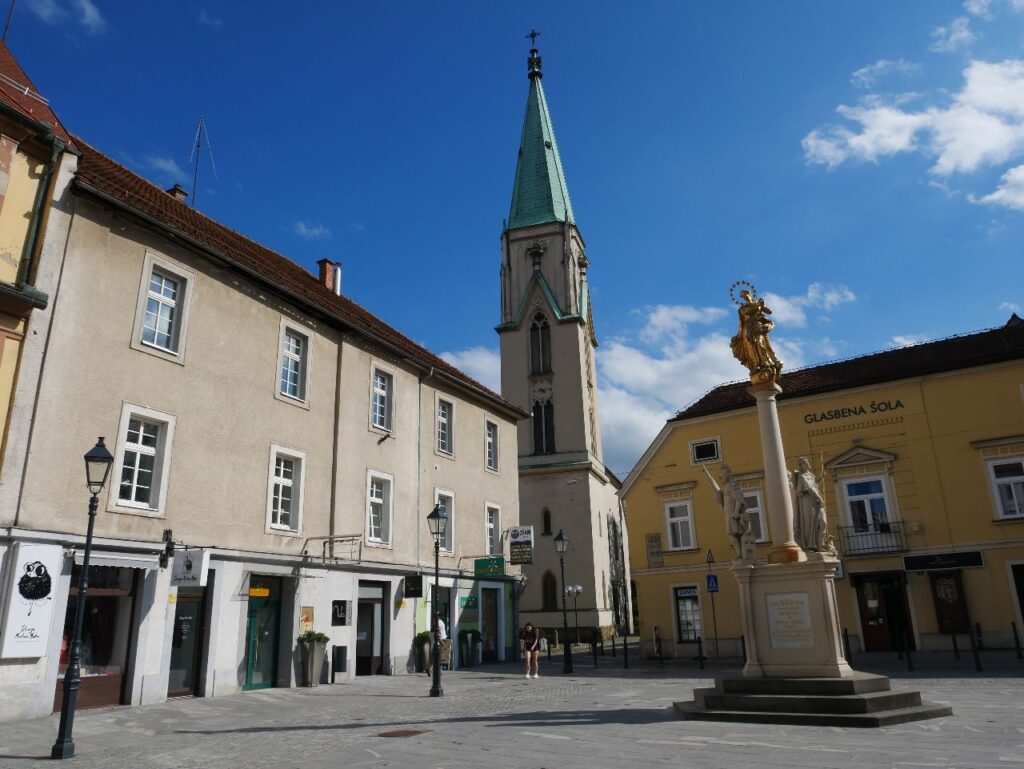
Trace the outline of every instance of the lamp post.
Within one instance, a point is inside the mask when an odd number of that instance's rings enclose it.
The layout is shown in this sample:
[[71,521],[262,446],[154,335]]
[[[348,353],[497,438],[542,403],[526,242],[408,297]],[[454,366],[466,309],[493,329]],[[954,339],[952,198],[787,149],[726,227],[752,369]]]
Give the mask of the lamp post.
[[574,601],[575,631],[576,643],[580,642],[579,637],[578,602],[578,598],[584,589],[579,585],[569,585],[565,587],[565,594],[572,597]]
[[439,614],[438,610],[439,594],[439,556],[441,542],[444,538],[448,520],[447,512],[439,502],[427,517],[430,532],[434,539],[435,571],[435,581],[432,605],[432,636],[433,640],[432,657],[432,685],[429,693],[431,697],[439,697],[444,695],[440,679],[440,640],[438,636],[438,624]]
[[89,580],[89,567],[95,519],[98,506],[98,495],[105,486],[114,458],[105,446],[103,437],[99,437],[96,445],[84,455],[88,488],[91,494],[88,509],[88,522],[84,553],[79,579],[76,611],[69,654],[69,658],[63,685],[63,693],[58,735],[51,751],[51,759],[64,759],[74,757],[73,726],[77,695],[81,680],[80,671],[81,638],[85,604]]
[[[572,658],[572,648],[568,640],[567,607],[566,593],[563,593],[563,604],[562,608],[563,618],[563,674],[574,674]],[[560,560],[562,584],[565,585],[565,576],[564,559],[570,540],[561,529],[554,539],[554,544]]]

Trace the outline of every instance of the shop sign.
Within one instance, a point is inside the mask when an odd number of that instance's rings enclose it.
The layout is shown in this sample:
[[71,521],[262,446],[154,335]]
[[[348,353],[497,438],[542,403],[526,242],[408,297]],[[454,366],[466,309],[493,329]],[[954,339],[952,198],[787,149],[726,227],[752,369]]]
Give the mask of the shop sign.
[[460,607],[463,609],[475,609],[479,606],[476,594],[470,594],[472,595],[463,596],[459,598]]
[[334,600],[332,603],[332,626],[345,626],[350,624],[351,610],[351,601],[345,600]]
[[474,572],[475,576],[504,576],[505,572],[505,561],[503,556],[494,556],[496,557],[481,558],[475,559],[474,566]]
[[40,657],[46,655],[54,608],[54,594],[61,569],[61,562],[63,555],[61,546],[25,543],[16,543],[12,548],[9,561],[12,566],[5,594],[5,607],[0,658],[27,658]]
[[270,591],[269,587],[254,586],[249,588],[248,594],[250,598],[266,598],[270,596]]
[[419,598],[423,597],[423,575],[410,575],[405,577],[404,582],[404,598]]
[[186,587],[205,587],[207,583],[210,557],[210,551],[206,549],[192,548],[186,548],[175,551],[171,575],[171,586]]
[[509,528],[510,555],[509,560],[509,564],[524,564],[528,565],[533,563],[533,526],[522,526]]
[[981,551],[961,551],[961,552],[939,553],[926,555],[908,556],[903,556],[905,571],[926,571],[984,566]]
[[869,405],[859,404],[817,412],[804,413],[803,420],[808,425],[819,422],[846,419],[859,416],[865,416],[892,411],[901,410],[905,407],[900,399],[892,400],[871,401]]

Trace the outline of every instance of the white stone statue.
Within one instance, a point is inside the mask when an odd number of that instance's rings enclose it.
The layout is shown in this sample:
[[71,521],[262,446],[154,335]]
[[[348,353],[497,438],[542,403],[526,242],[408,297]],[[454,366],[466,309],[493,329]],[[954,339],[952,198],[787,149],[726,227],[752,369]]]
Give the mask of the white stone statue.
[[820,479],[815,476],[808,457],[799,457],[799,469],[793,471],[790,479],[793,498],[795,541],[806,552],[834,553],[835,551],[828,533],[824,498],[820,489]]
[[727,532],[735,553],[735,559],[750,564],[755,563],[755,537],[751,525],[752,514],[747,513],[743,495],[739,482],[733,478],[730,466],[723,463],[720,470],[721,487],[714,480],[706,466],[702,466],[713,488],[715,495],[725,514]]

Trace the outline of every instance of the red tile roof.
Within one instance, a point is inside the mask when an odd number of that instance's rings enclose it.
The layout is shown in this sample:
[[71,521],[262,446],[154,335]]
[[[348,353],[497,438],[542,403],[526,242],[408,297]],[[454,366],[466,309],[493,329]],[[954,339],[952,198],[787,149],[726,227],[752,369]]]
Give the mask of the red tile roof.
[[0,101],[16,110],[29,119],[50,124],[53,128],[54,135],[66,142],[71,142],[70,136],[46,101],[38,92],[35,86],[13,56],[6,44],[0,42]]
[[76,177],[76,187],[105,197],[234,263],[275,287],[294,296],[351,329],[399,351],[421,366],[431,367],[503,408],[523,417],[528,416],[516,406],[413,341],[348,298],[337,295],[321,284],[317,278],[296,263],[200,213],[101,153],[78,136],[73,139],[81,154]]
[[[886,351],[784,373],[779,382],[781,389],[780,400],[830,392],[1013,360],[1024,359],[1024,321],[1014,313],[1004,326],[984,331]],[[754,406],[755,401],[747,391],[750,382],[734,382],[717,387],[677,414],[671,421],[680,421]]]

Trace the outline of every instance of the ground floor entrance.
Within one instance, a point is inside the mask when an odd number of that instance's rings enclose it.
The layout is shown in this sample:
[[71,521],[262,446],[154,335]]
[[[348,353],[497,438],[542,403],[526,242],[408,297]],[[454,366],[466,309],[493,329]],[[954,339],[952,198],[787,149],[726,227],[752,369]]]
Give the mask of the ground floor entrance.
[[204,638],[205,588],[180,587],[175,600],[175,614],[172,635],[168,682],[168,697],[192,696],[198,693]]
[[481,628],[482,662],[497,662],[499,658],[499,648],[503,641],[500,635],[499,618],[499,601],[500,593],[499,589],[483,587],[480,592],[481,596]]
[[[139,570],[104,566],[89,566],[89,583],[83,618],[80,653],[81,684],[78,693],[76,708],[91,708],[118,705],[124,702],[129,660],[134,648],[136,601]],[[68,666],[74,623],[78,605],[78,585],[82,568],[77,564],[72,568],[71,584],[65,617],[53,711],[60,712],[63,692],[63,678]]]
[[246,633],[246,673],[243,688],[249,690],[273,687],[277,679],[277,664],[279,652],[281,588],[282,578],[252,575],[250,579]]
[[358,606],[356,626],[356,675],[360,676],[381,674],[386,672],[384,649],[388,649],[387,632],[387,613],[384,611],[386,584],[360,581],[358,592]]
[[851,575],[852,582],[856,590],[864,650],[868,652],[883,652],[906,648],[915,649],[914,639],[906,593],[905,577],[901,571],[892,573],[862,574]]

